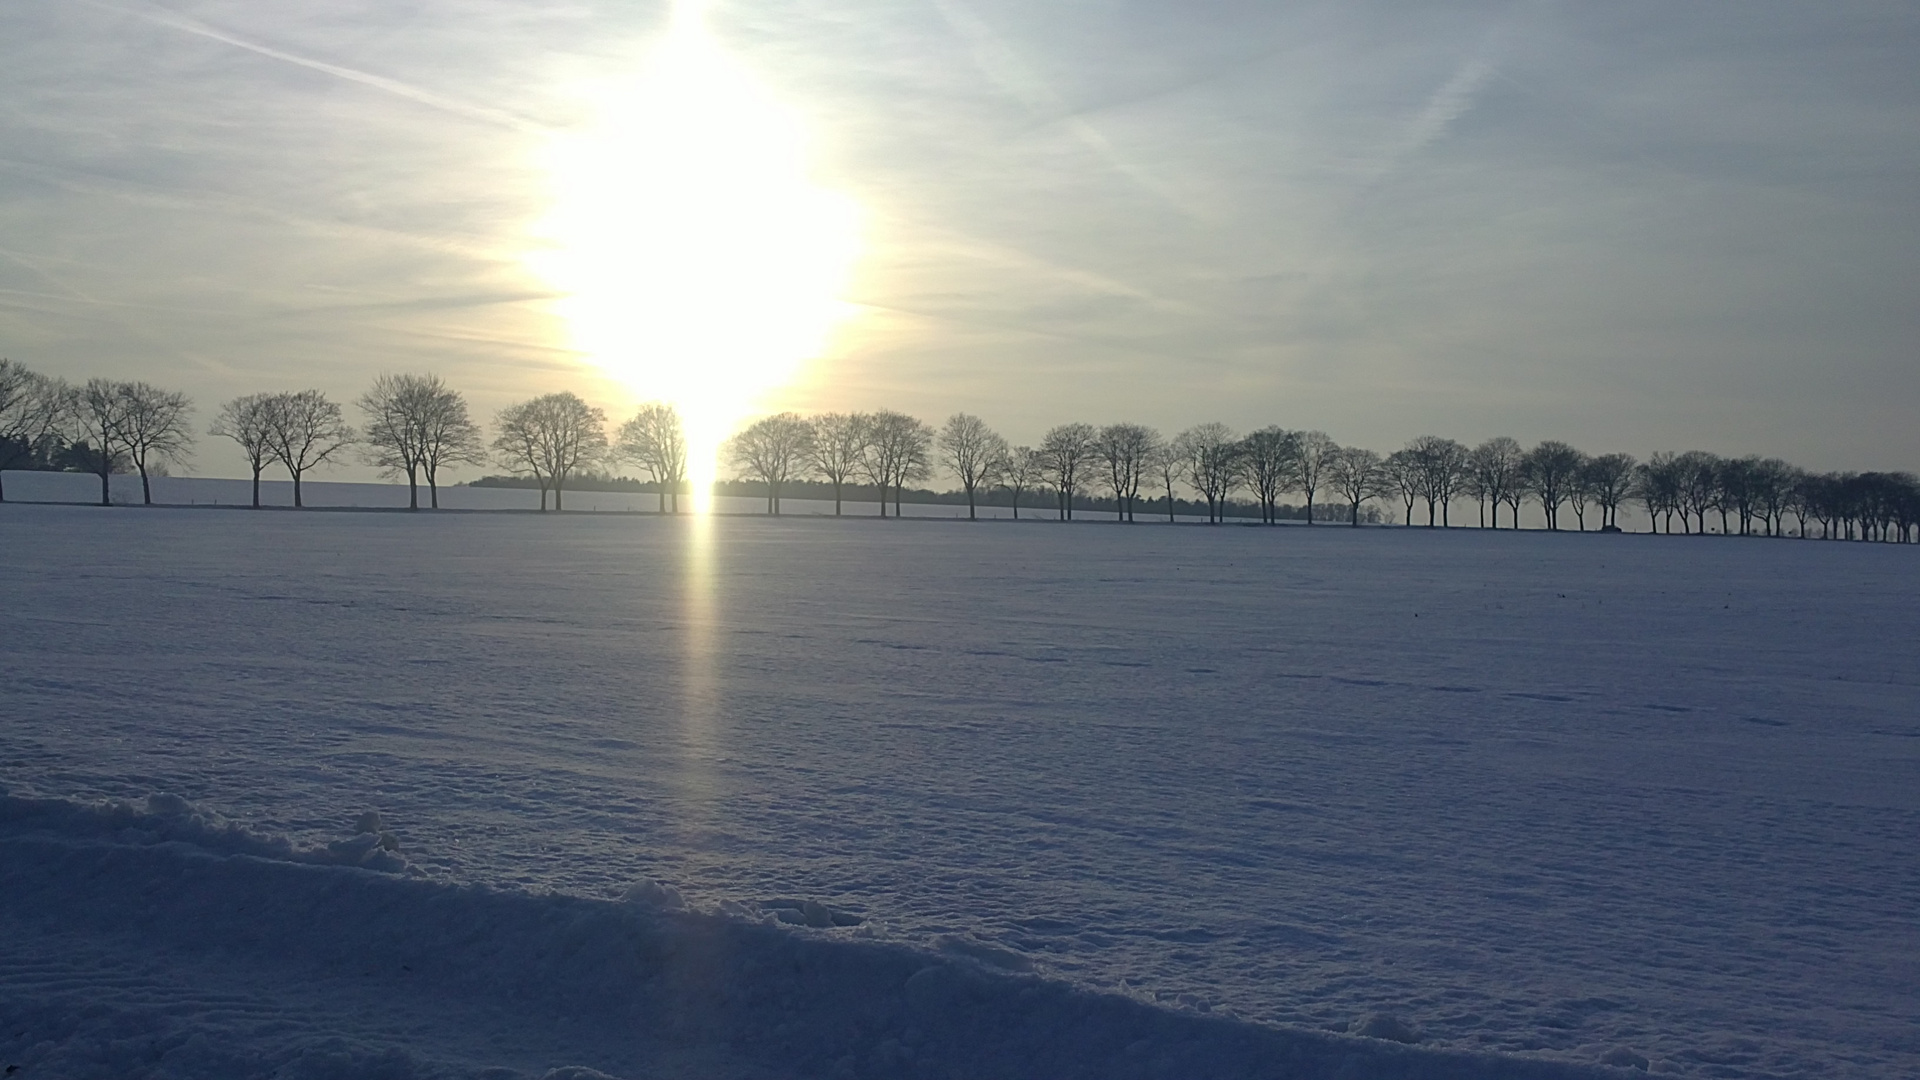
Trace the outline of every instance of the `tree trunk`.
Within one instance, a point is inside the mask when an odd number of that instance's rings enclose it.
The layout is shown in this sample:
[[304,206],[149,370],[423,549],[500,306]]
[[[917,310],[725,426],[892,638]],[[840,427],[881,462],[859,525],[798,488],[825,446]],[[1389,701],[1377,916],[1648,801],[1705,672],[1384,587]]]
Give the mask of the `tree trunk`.
[[417,511],[418,507],[417,494],[417,489],[418,483],[416,473],[411,468],[408,472],[409,488],[409,510]]
[[966,486],[966,492],[968,500],[969,520],[976,520],[975,505],[975,495],[973,486],[970,484]]
[[292,474],[294,502],[295,508],[303,508],[301,478],[301,472],[289,470]]
[[252,476],[252,508],[256,509],[260,508],[260,483],[261,467],[256,464],[253,469]]
[[143,463],[140,469],[143,497],[143,505],[151,505],[152,501],[151,498],[150,485],[148,473]]
[[842,482],[837,479],[834,483],[835,516],[841,516],[842,512]]
[[100,473],[101,485],[101,499],[100,506],[111,506],[109,489],[110,479],[110,465]]

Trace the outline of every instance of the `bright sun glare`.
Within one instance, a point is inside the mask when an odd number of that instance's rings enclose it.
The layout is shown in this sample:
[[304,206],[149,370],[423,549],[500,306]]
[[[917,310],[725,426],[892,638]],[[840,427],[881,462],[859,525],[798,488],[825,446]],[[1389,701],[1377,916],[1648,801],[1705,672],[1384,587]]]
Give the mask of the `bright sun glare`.
[[556,203],[539,231],[550,244],[529,260],[565,297],[558,305],[578,349],[642,398],[673,402],[686,425],[695,509],[705,511],[720,443],[825,346],[827,335],[849,309],[841,297],[859,247],[857,208],[850,199],[811,182],[806,133],[799,119],[718,46],[704,23],[705,0],[677,0],[669,31],[650,53],[637,76],[605,90],[590,128],[555,140],[549,159]]

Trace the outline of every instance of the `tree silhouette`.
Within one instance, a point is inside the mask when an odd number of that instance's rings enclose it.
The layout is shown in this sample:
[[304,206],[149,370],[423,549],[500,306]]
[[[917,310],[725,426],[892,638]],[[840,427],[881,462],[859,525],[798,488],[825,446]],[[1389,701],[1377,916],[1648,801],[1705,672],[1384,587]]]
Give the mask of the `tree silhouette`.
[[1637,463],[1632,456],[1624,453],[1614,453],[1595,456],[1587,460],[1578,478],[1579,487],[1597,503],[1602,513],[1601,527],[1618,529],[1617,508],[1633,494]]
[[231,439],[240,446],[248,461],[251,473],[252,508],[260,508],[260,477],[272,454],[273,426],[272,415],[276,394],[260,393],[233,399],[221,405],[208,434]]
[[1297,434],[1297,442],[1292,483],[1305,497],[1307,525],[1315,524],[1314,509],[1316,492],[1322,485],[1339,447],[1326,433],[1318,431],[1305,431]]
[[145,382],[124,382],[116,384],[116,391],[122,398],[122,438],[128,457],[141,476],[143,504],[151,505],[150,473],[156,466],[184,461],[192,445],[193,435],[188,420],[192,407],[186,394],[161,389]]
[[294,507],[304,507],[302,483],[305,472],[332,463],[356,441],[356,433],[344,420],[341,407],[327,398],[319,389],[273,394],[267,413],[270,454],[289,471],[292,482]]
[[1438,524],[1443,527],[1450,526],[1450,504],[1456,498],[1462,483],[1468,480],[1470,451],[1462,444],[1454,440],[1430,435],[1417,437],[1405,448],[1417,481],[1417,492],[1426,503],[1429,527],[1436,526],[1436,507],[1438,512]]
[[[61,381],[37,374],[10,360],[0,359],[0,473],[43,452],[70,419],[75,400],[74,391]],[[0,486],[0,502],[4,502],[4,488]]]
[[91,471],[100,478],[100,506],[110,506],[110,476],[128,462],[126,434],[128,399],[120,390],[120,383],[95,377],[74,392],[70,413],[77,437],[74,441],[85,444],[90,450],[88,462]]
[[1021,495],[1036,484],[1045,471],[1037,451],[1027,445],[1008,448],[995,471],[1000,483],[1008,489],[1011,497],[1013,518],[1017,520]]
[[603,411],[589,405],[569,391],[541,396],[501,410],[498,423],[500,433],[492,445],[505,464],[517,472],[532,473],[541,491],[541,511],[546,512],[546,494],[550,487],[554,493],[554,511],[561,511],[565,480],[573,471],[598,459],[607,450]]
[[990,485],[994,470],[1006,452],[1007,443],[978,417],[963,413],[956,413],[948,419],[938,435],[938,446],[943,464],[960,480],[967,499],[969,520],[976,518],[976,489]]
[[1115,499],[1117,520],[1134,521],[1134,506],[1143,479],[1151,465],[1153,456],[1161,441],[1160,436],[1152,428],[1136,423],[1117,423],[1099,429],[1094,441],[1094,451],[1104,466],[1102,478]]
[[1419,464],[1410,452],[1405,449],[1388,454],[1383,463],[1383,485],[1386,491],[1399,496],[1405,510],[1403,526],[1412,527],[1413,507],[1420,497],[1421,479]]
[[[1523,470],[1524,452],[1519,443],[1510,437],[1500,436],[1485,441],[1470,452],[1468,466],[1470,492],[1480,500],[1484,510],[1490,504],[1492,512],[1491,525],[1497,529],[1499,508],[1502,502],[1510,503],[1513,511],[1512,528],[1519,529],[1519,508],[1524,490]],[[1484,527],[1488,522],[1483,518],[1481,523]]]
[[613,454],[620,459],[632,462],[646,469],[657,489],[659,513],[666,513],[669,491],[672,496],[674,514],[679,512],[678,496],[686,481],[688,451],[681,419],[673,406],[661,401],[644,405],[618,429]]
[[812,467],[833,486],[836,517],[842,514],[842,494],[845,483],[860,470],[870,444],[870,418],[862,413],[826,413],[812,419],[813,437],[810,444]]
[[1184,474],[1186,457],[1184,445],[1179,437],[1171,440],[1162,440],[1149,457],[1148,466],[1153,477],[1164,491],[1167,519],[1170,524],[1175,521],[1175,502],[1173,486]]
[[1207,423],[1190,428],[1177,438],[1184,453],[1185,479],[1207,502],[1210,525],[1224,521],[1227,497],[1239,483],[1242,463],[1239,441],[1225,424]]
[[1522,471],[1527,488],[1541,505],[1548,530],[1558,530],[1558,509],[1569,498],[1585,456],[1565,442],[1549,440],[1539,444],[1523,458]]
[[1046,432],[1038,449],[1039,456],[1055,489],[1060,508],[1060,521],[1072,520],[1072,503],[1086,472],[1095,459],[1097,432],[1091,425],[1080,423],[1057,425]]
[[927,475],[930,471],[929,454],[934,434],[930,427],[916,418],[889,409],[869,415],[867,422],[867,437],[861,460],[862,471],[879,490],[880,516],[885,518],[889,487],[894,492],[896,517],[900,511],[905,482]]
[[1361,508],[1364,502],[1382,494],[1388,489],[1385,463],[1378,453],[1367,449],[1347,447],[1330,456],[1327,478],[1332,487],[1348,503],[1350,510],[1349,525],[1357,528]]
[[767,512],[772,515],[780,514],[782,489],[787,482],[806,467],[813,434],[813,427],[795,412],[784,412],[758,420],[731,438],[727,448],[728,456],[734,465],[765,484],[767,491]]
[[1298,436],[1277,426],[1270,426],[1251,433],[1239,442],[1238,455],[1244,466],[1245,474],[1260,506],[1262,522],[1271,525],[1276,523],[1278,497],[1290,486],[1298,472],[1297,459],[1300,452],[1300,441]]
[[469,419],[464,398],[436,375],[381,375],[356,403],[369,419],[361,434],[372,463],[391,474],[405,475],[409,489],[409,509],[418,509],[417,488],[422,474],[428,482],[431,506],[437,510],[437,474],[440,469],[461,462],[478,464],[485,460],[478,429]]

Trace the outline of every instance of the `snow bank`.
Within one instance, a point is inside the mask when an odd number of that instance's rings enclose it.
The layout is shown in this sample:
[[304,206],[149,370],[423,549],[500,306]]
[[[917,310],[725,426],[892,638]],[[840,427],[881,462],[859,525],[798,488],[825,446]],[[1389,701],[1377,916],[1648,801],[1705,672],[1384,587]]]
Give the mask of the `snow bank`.
[[141,807],[0,796],[0,941],[11,960],[0,976],[0,1063],[15,1077],[116,1078],[548,1077],[557,1080],[615,1077],[1364,1077],[1373,1080],[1604,1077],[1629,1073],[1528,1059],[1441,1053],[1390,1041],[1266,1027],[1080,990],[1018,971],[988,946],[954,940],[936,953],[862,939],[851,918],[808,900],[693,911],[672,887],[643,881],[618,901],[435,882],[412,872],[378,817],[363,818],[348,844],[305,848],[239,827],[165,795]]

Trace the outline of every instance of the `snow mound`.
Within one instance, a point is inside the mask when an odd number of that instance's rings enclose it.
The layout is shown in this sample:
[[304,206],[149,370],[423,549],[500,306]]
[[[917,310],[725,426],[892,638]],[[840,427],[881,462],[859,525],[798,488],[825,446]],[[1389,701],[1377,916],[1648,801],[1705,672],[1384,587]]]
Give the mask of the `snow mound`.
[[[155,796],[145,807],[0,797],[0,945],[11,960],[0,976],[0,1065],[17,1077],[331,1080],[335,1077],[596,1080],[605,1077],[1099,1078],[1250,1077],[1493,1080],[1619,1076],[1623,1073],[1525,1058],[1456,1054],[1178,1011],[1040,979],[981,943],[952,938],[930,952],[823,931],[836,914],[820,905],[739,907],[755,919],[689,910],[677,890],[649,880],[618,901],[439,882],[395,870],[383,821],[363,820],[353,841],[307,850],[201,812],[175,797]],[[799,928],[766,914],[799,910]]]
[[380,814],[370,811],[361,815],[356,823],[356,835],[318,847],[298,847],[283,837],[262,833],[196,807],[177,794],[151,793],[141,807],[125,801],[82,803],[66,800],[17,797],[0,788],[0,826],[10,831],[46,830],[71,840],[86,839],[130,845],[186,843],[213,853],[246,855],[305,864],[353,866],[384,873],[417,873],[403,853],[398,835],[386,830]]

